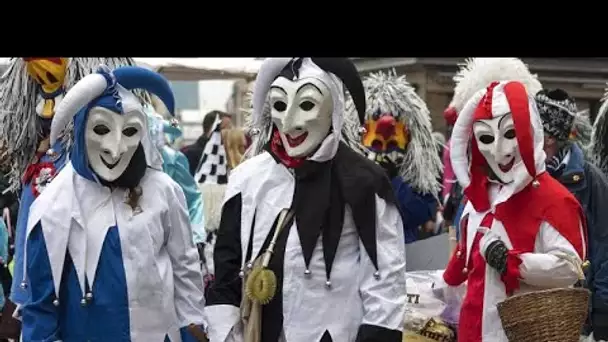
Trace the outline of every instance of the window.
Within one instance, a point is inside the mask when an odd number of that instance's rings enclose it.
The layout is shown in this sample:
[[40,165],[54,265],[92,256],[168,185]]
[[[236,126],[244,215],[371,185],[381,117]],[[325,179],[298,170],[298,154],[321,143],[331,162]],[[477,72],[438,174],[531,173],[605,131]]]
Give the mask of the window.
[[172,89],[174,93],[176,106],[176,110],[195,110],[199,109],[199,81],[170,81]]

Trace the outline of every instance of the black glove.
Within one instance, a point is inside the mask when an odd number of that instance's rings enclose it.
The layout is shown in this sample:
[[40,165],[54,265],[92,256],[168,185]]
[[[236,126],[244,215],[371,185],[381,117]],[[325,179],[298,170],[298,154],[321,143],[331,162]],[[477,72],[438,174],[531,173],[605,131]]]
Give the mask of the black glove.
[[398,166],[392,161],[387,157],[385,156],[379,163],[379,164],[385,171],[390,179],[392,179],[398,175]]
[[503,241],[499,240],[496,240],[489,245],[485,253],[485,257],[487,264],[496,270],[502,275],[506,272],[507,265],[507,257],[508,249]]

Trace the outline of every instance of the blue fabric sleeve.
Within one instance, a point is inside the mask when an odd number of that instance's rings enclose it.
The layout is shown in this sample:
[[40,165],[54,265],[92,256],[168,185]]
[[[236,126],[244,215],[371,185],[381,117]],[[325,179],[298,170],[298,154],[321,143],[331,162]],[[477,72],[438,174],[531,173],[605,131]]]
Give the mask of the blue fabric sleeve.
[[184,154],[169,147],[165,146],[162,151],[163,159],[165,162],[163,166],[165,172],[181,187],[187,201],[190,222],[192,227],[193,240],[194,244],[205,243],[207,236],[204,226],[204,216],[202,195],[194,178],[190,173],[189,168],[188,160]]
[[27,284],[30,289],[31,297],[30,301],[23,306],[22,311],[22,340],[27,341],[48,342],[61,340],[59,329],[59,319],[58,308],[53,305],[55,294],[52,273],[51,269],[44,237],[40,223],[32,230],[26,243],[27,252]]
[[189,216],[193,231],[194,243],[204,243],[206,240],[206,232],[204,228],[204,221],[203,200],[202,195],[194,178],[189,171],[188,161],[184,154],[176,150],[175,170],[173,178],[181,187],[186,198],[189,212]]
[[8,262],[9,255],[8,250],[9,237],[8,236],[8,229],[5,224],[3,220],[0,220],[0,256],[5,264]]
[[408,243],[416,241],[418,237],[419,227],[428,221],[434,219],[434,214],[437,208],[437,202],[432,194],[426,194],[424,195],[414,192],[412,188],[403,181],[401,177],[394,177],[391,181],[396,198],[399,203],[400,209],[404,214],[405,218],[404,222],[405,242]]

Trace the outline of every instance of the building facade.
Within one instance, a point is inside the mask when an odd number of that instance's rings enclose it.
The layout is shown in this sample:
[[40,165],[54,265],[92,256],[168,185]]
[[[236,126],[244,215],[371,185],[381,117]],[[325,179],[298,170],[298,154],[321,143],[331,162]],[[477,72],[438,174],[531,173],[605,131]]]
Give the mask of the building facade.
[[[465,57],[439,58],[415,58],[402,57],[398,58],[352,58],[362,75],[381,70],[386,71],[393,69],[400,75],[405,74],[409,82],[416,88],[418,93],[426,102],[431,113],[434,129],[444,132],[445,126],[442,114],[451,101],[454,86],[453,77],[458,68],[458,64],[465,61]],[[594,119],[600,105],[608,79],[608,58],[521,58],[529,67],[532,73],[537,74],[544,88],[562,88],[577,100],[579,110],[588,109],[592,120]]]

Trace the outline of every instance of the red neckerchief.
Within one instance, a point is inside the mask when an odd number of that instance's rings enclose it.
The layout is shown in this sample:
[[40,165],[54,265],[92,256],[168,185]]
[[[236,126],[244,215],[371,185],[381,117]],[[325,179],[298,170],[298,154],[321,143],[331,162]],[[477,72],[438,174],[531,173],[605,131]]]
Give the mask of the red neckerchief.
[[289,156],[285,150],[280,137],[279,131],[275,128],[272,135],[270,147],[272,152],[276,158],[280,160],[282,164],[289,168],[296,168],[300,166],[305,160],[305,158],[294,158]]

